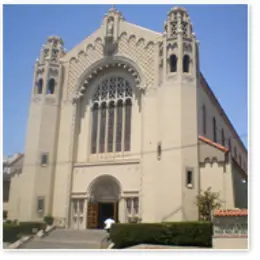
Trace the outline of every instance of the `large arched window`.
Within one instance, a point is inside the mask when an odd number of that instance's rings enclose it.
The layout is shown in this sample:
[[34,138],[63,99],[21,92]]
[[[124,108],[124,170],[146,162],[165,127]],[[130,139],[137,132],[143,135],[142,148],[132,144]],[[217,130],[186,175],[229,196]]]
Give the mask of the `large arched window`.
[[99,123],[100,127],[99,136],[99,152],[102,153],[105,151],[105,142],[106,126],[106,102],[102,102],[100,110],[100,121]]
[[133,90],[129,81],[122,77],[111,76],[102,80],[97,86],[92,97],[92,123],[91,146],[91,153],[108,153],[126,151],[130,151],[131,145],[131,126],[132,104],[132,98]]
[[206,119],[207,121],[206,109],[205,105],[203,105],[202,110],[202,120],[203,130],[203,134],[206,135],[207,129],[206,130],[207,123]]
[[116,102],[112,101],[109,103],[108,114],[108,152],[113,152],[114,135],[114,129],[115,113],[115,103]]
[[122,100],[119,100],[117,103],[117,107],[116,126],[116,150],[117,152],[121,151],[122,145],[122,137],[123,115],[123,104]]
[[126,101],[125,108],[125,128],[124,145],[124,150],[126,151],[130,151],[131,132],[131,119],[132,103],[131,99],[127,99]]
[[216,120],[214,116],[213,119],[213,141],[216,142],[217,142],[217,135]]
[[174,54],[170,56],[170,61],[169,59],[170,63],[170,72],[177,72],[177,59],[176,54],[175,56]]
[[43,80],[41,77],[36,83],[36,94],[42,94],[43,88]]
[[96,153],[97,151],[97,140],[98,124],[98,113],[99,107],[97,103],[96,102],[93,106],[92,111],[92,131],[91,148],[91,153]]
[[52,77],[51,79],[49,79],[48,83],[47,94],[54,94],[55,88],[55,81]]
[[188,55],[184,55],[183,60],[183,72],[185,73],[189,73],[190,71],[190,57]]

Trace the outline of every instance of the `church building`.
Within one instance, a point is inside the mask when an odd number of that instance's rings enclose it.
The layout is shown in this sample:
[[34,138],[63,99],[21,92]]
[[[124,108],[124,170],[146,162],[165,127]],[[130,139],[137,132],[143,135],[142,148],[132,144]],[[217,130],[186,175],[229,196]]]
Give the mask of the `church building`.
[[40,56],[35,65],[28,120],[27,133],[22,172],[16,173],[12,176],[8,209],[8,218],[23,221],[40,221],[46,215],[52,215],[57,225],[73,229],[102,228],[104,219],[111,216],[122,224],[133,221],[144,222],[190,221],[198,219],[198,209],[195,202],[200,191],[211,187],[213,192],[219,192],[223,209],[247,208],[247,150],[217,99],[200,71],[199,54],[199,46],[190,17],[184,8],[175,7],[169,10],[161,33],[127,22],[121,13],[113,7],[105,15],[98,29],[68,52],[64,51],[64,41],[58,36],[50,36],[40,50]]

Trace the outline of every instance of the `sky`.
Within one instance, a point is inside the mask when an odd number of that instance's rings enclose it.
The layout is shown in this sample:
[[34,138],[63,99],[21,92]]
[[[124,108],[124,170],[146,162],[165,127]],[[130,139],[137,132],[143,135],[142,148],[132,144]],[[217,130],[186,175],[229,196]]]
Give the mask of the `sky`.
[[[27,123],[30,101],[30,96],[33,83],[33,67],[37,57],[39,57],[41,47],[49,35],[62,36],[66,50],[71,49],[93,32],[100,26],[104,15],[112,5],[4,5],[3,12],[3,154],[7,156],[19,152],[24,152]],[[247,5],[182,5],[188,12],[191,18],[195,32],[200,43],[200,69],[242,140],[247,148],[247,106],[247,93],[248,81],[247,68],[248,64],[247,57]],[[172,5],[115,5],[120,10],[127,21],[159,32],[163,32],[163,24]]]

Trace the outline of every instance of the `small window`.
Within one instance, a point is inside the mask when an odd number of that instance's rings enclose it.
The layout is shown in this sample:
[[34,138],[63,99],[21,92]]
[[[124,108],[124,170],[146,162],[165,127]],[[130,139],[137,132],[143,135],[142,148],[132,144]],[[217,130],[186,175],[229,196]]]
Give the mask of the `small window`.
[[193,171],[190,169],[189,168],[186,172],[187,177],[186,178],[186,184],[188,188],[192,188],[193,184]]
[[161,142],[159,142],[157,146],[157,157],[159,161],[161,158],[162,149]]
[[239,155],[239,165],[242,167],[241,155]]
[[216,120],[214,116],[213,118],[213,141],[216,142],[217,142],[217,133],[216,124]]
[[225,137],[224,130],[223,127],[221,133],[222,145],[225,146]]
[[174,54],[170,56],[170,72],[177,72],[177,59],[176,54],[175,56]]
[[51,78],[48,83],[47,95],[48,94],[54,94],[55,88],[55,80],[52,78]]
[[207,124],[206,117],[207,117],[206,113],[206,109],[205,105],[203,105],[202,110],[202,114],[203,128],[203,134],[206,135],[207,129],[206,130],[207,125],[205,124]]
[[131,198],[127,198],[126,201],[126,203],[128,214],[131,214],[132,203],[132,199]]
[[139,200],[137,196],[136,198],[134,198],[133,202],[134,206],[135,214],[138,214],[139,204]]
[[189,72],[190,61],[190,57],[188,55],[184,55],[183,60],[183,72],[185,73],[189,73],[190,71]]
[[44,211],[44,198],[42,197],[38,197],[37,202],[37,212],[39,213],[43,213]]
[[42,166],[46,166],[48,163],[48,154],[47,153],[43,153],[41,156],[41,164]]

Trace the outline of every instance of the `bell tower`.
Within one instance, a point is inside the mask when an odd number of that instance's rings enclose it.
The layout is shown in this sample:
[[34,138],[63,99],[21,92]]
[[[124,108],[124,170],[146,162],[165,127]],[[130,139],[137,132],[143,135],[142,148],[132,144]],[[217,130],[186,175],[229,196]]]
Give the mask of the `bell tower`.
[[62,90],[62,79],[63,68],[60,59],[65,53],[62,38],[55,36],[50,36],[42,47],[40,54],[40,58],[36,60],[34,68],[34,74],[33,83],[27,128],[27,133],[25,147],[25,154],[23,172],[23,176],[26,180],[28,189],[23,191],[21,197],[21,206],[23,209],[19,219],[22,220],[35,220],[42,219],[43,216],[52,213],[53,182],[54,178],[56,155],[60,109]]
[[160,160],[158,163],[158,172],[162,173],[157,176],[157,205],[163,205],[167,199],[171,200],[170,208],[161,207],[162,219],[157,219],[164,221],[196,220],[198,215],[195,199],[199,189],[199,176],[198,153],[198,129],[197,119],[198,115],[197,98],[197,93],[199,84],[198,42],[196,38],[190,18],[187,12],[184,8],[174,7],[168,13],[166,22],[164,24],[164,32],[162,42],[162,48],[160,53],[162,62],[162,74],[160,87],[158,89],[158,141],[161,151]]
[[198,59],[198,47],[197,49],[198,42],[196,38],[190,18],[187,12],[184,8],[174,7],[169,11],[168,15],[167,20],[164,25],[164,81],[175,80],[181,81],[184,80],[192,81],[190,80],[199,76]]

